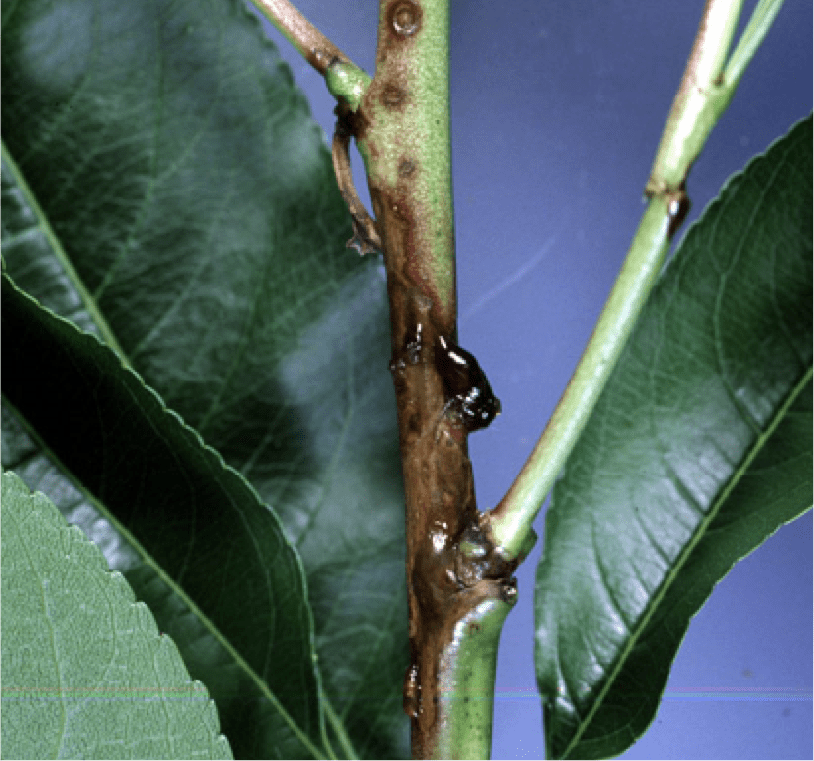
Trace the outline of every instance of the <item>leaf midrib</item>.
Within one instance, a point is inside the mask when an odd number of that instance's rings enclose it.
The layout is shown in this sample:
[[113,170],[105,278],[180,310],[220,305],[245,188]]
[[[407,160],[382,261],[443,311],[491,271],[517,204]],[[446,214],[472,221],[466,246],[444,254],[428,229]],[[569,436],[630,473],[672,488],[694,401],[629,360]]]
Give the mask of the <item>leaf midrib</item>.
[[129,367],[129,361],[111,327],[100,311],[97,303],[85,286],[74,267],[59,237],[51,226],[36,197],[3,140],[2,145],[2,159],[10,167],[15,183],[36,217],[38,227],[46,238],[54,255],[71,281],[84,305],[104,340]]

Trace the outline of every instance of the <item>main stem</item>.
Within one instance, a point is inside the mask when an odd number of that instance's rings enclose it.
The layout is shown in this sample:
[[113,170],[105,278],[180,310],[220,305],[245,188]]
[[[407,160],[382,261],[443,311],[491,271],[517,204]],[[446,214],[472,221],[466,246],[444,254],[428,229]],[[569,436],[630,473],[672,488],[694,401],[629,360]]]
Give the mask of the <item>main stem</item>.
[[345,115],[365,161],[376,224],[385,255],[392,335],[392,371],[395,388],[406,502],[406,566],[409,607],[411,663],[405,682],[405,709],[412,718],[412,748],[414,758],[488,757],[491,743],[491,719],[497,642],[502,624],[514,600],[510,566],[497,557],[480,529],[465,427],[446,408],[444,382],[435,359],[440,337],[454,342],[456,331],[454,243],[450,164],[448,69],[448,8],[446,0],[381,0],[376,72],[358,108]]
[[[406,505],[406,564],[409,610],[411,663],[404,680],[404,708],[411,717],[413,758],[488,758],[490,754],[494,684],[499,635],[516,596],[512,573],[517,564],[497,552],[476,507],[464,416],[450,406],[443,374],[451,367],[437,355],[456,341],[455,269],[449,126],[448,48],[449,0],[381,0],[376,71],[372,81],[285,0],[254,0],[320,73],[339,102],[332,153],[338,183],[353,220],[354,236],[350,244],[362,253],[383,250],[386,265],[392,340],[391,370],[395,386]],[[365,162],[376,221],[365,210],[353,186],[347,147],[353,136]]]

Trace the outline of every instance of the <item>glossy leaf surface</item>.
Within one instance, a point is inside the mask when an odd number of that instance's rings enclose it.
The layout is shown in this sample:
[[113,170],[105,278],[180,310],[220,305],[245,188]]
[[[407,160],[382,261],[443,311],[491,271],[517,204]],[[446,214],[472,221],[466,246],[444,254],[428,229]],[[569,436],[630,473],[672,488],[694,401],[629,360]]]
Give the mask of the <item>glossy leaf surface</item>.
[[19,477],[5,472],[2,477],[2,599],[3,631],[7,646],[2,649],[3,687],[2,733],[4,758],[232,758],[229,746],[220,731],[217,712],[202,683],[191,681],[175,645],[168,637],[160,635],[147,606],[135,602],[133,593],[120,573],[110,573],[99,550],[77,528],[68,526],[55,507],[43,494],[31,494]]
[[[406,754],[407,721],[401,710],[401,682],[408,657],[403,569],[403,505],[391,384],[384,282],[378,264],[343,249],[352,232],[322,138],[285,66],[238,2],[56,3],[34,1],[4,7],[3,92],[4,138],[4,256],[14,281],[50,308],[112,345],[162,399],[244,476],[279,517],[306,570],[308,598],[336,753],[380,757]],[[136,530],[128,505],[95,504],[97,497],[80,478],[65,478],[64,461],[48,428],[32,426],[30,409],[16,403],[18,416],[4,415],[6,466],[18,469],[30,485],[48,491],[65,515],[104,545],[110,565],[125,571],[139,598],[148,601],[163,630],[171,632],[195,676],[204,680],[218,701],[224,727],[238,756],[308,755],[308,749],[291,750],[268,716],[268,702],[245,685],[245,672],[222,667],[234,659],[160,572],[164,564],[200,563],[262,590],[266,571],[219,546],[210,557],[191,551],[188,537],[201,529],[194,515],[180,506],[169,529],[156,520]],[[60,444],[83,455],[102,483],[123,477],[130,464],[84,443],[76,430]],[[246,649],[266,652],[263,637],[250,626],[252,597],[229,601],[251,611],[243,624]],[[242,691],[254,696],[251,710],[238,701],[227,712],[221,696]],[[316,696],[299,726],[316,727]],[[168,485],[178,477],[169,459],[159,468]],[[61,379],[58,393],[79,396],[94,389],[66,388]],[[71,430],[71,418],[61,418],[52,427]],[[146,430],[138,448],[154,446]],[[157,565],[143,560],[164,553]],[[270,656],[287,662],[284,649]]]
[[812,134],[810,117],[736,175],[686,236],[653,293],[644,314],[555,490],[546,525],[546,544],[536,577],[536,663],[549,755],[556,758],[598,758],[619,755],[638,738],[654,718],[672,661],[693,615],[731,567],[784,524],[811,507]]

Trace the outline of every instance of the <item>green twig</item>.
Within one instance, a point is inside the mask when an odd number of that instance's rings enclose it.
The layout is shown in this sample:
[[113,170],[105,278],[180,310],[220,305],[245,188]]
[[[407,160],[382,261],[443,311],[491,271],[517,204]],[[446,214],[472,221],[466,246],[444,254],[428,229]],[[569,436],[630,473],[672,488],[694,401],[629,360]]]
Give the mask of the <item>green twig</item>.
[[330,64],[336,60],[349,63],[349,58],[321,32],[308,21],[294,6],[289,0],[252,0],[255,6],[280,30],[299,52],[320,74],[325,75]]
[[507,559],[519,557],[533,535],[531,525],[576,443],[643,308],[662,265],[671,238],[689,206],[684,189],[687,174],[713,128],[733,97],[743,70],[767,32],[783,0],[761,0],[727,67],[725,63],[740,12],[741,0],[708,0],[683,78],[671,108],[646,189],[650,201],[590,341],[571,380],[543,434],[508,492],[489,516],[493,539]]
[[742,35],[737,47],[727,64],[724,74],[724,81],[736,86],[740,79],[746,67],[756,52],[770,28],[775,18],[782,6],[784,0],[760,0],[753,13],[751,18]]
[[342,51],[311,23],[287,0],[252,0],[258,9],[280,30],[299,52],[318,72],[324,76],[329,90],[335,97],[344,99],[350,106],[352,110],[356,110],[371,80],[369,76],[359,67],[350,61]]

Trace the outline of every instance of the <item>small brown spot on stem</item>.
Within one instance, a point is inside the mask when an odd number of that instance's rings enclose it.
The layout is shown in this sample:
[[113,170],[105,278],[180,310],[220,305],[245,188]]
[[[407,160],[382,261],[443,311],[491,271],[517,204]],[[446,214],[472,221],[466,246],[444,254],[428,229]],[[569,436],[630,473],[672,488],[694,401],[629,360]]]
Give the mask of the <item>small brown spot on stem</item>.
[[414,35],[420,27],[421,21],[421,10],[419,6],[409,0],[399,0],[391,5],[389,16],[390,24],[397,34],[401,36],[406,37]]
[[416,167],[415,162],[409,159],[405,159],[400,162],[398,169],[398,175],[401,177],[407,177],[411,175],[415,171]]
[[405,92],[396,86],[388,83],[383,89],[381,99],[385,106],[392,107],[400,105],[405,100]]

